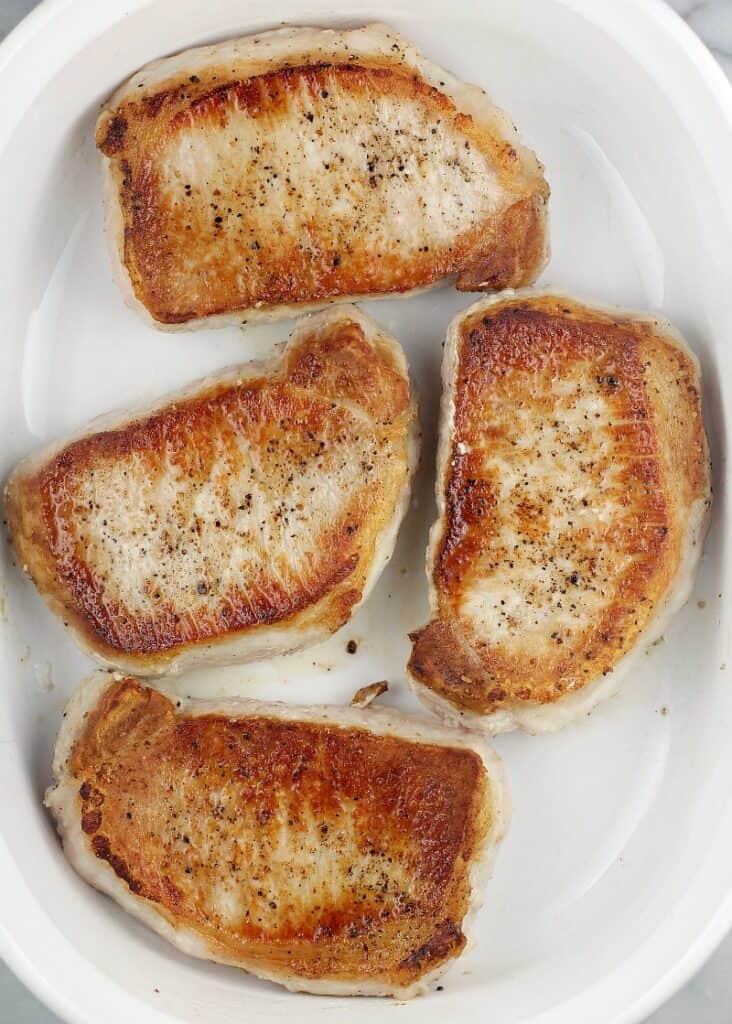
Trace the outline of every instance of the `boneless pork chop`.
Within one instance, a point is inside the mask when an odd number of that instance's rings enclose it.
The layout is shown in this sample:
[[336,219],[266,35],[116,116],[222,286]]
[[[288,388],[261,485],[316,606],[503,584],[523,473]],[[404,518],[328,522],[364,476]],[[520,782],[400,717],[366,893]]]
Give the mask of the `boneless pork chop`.
[[115,416],[24,460],[11,475],[6,493],[8,519],[19,562],[83,647],[104,663],[144,674],[175,673],[194,664],[253,660],[320,641],[342,625],[365,598],[389,559],[407,502],[417,453],[417,422],[404,355],[399,344],[356,308],[343,306],[300,322],[284,351],[267,364],[247,363],[195,384],[142,413]]
[[191,50],[144,67],[114,94],[104,108],[97,124],[97,144],[106,158],[107,226],[116,276],[129,303],[157,327],[174,330],[208,324],[292,315],[342,298],[404,294],[455,274],[459,289],[495,289],[532,282],[546,262],[546,183],[535,155],[520,144],[513,124],[478,87],[467,85],[424,59],[406,40],[384,25],[345,31],[287,28]]
[[432,530],[428,556],[433,621],[414,634],[410,670],[416,693],[438,713],[496,732],[517,727],[533,731],[556,728],[587,711],[614,691],[635,657],[662,632],[670,615],[688,598],[700,553],[710,499],[709,459],[702,418],[699,365],[676,331],[659,318],[584,305],[564,295],[527,292],[477,303],[455,319],[449,329],[443,363],[443,402],[436,488],[439,517]]
[[55,782],[45,798],[56,819],[66,854],[78,873],[185,952],[242,968],[295,990],[324,993],[411,996],[423,991],[462,953],[492,860],[508,823],[503,777],[499,759],[474,737],[387,709],[291,706],[240,700],[218,704],[172,700],[131,677],[99,672],[81,684],[67,708],[54,759]]

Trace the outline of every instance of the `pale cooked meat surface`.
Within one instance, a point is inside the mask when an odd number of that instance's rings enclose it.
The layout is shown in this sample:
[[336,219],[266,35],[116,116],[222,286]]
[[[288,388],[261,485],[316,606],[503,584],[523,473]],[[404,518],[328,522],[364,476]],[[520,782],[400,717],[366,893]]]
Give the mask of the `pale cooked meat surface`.
[[410,670],[417,693],[439,712],[498,731],[519,726],[532,730],[554,728],[585,712],[615,689],[633,654],[657,636],[671,613],[687,598],[700,552],[710,495],[708,453],[701,412],[698,362],[669,324],[656,318],[584,305],[563,295],[527,292],[474,305],[451,324],[443,364],[444,386],[437,488],[440,517],[432,530],[428,560],[434,620],[414,634]]
[[491,290],[532,281],[546,261],[545,209],[548,190],[536,157],[519,144],[514,126],[477,87],[465,85],[428,62],[400,36],[383,25],[349,31],[285,29],[185,52],[142,69],[111,98],[98,120],[97,143],[107,159],[108,228],[117,275],[130,302],[159,326],[195,326],[204,322],[290,314],[340,298],[405,293],[457,273],[459,287]]
[[68,706],[54,761],[55,783],[46,795],[73,867],[87,880],[188,953],[240,967],[293,989],[325,993],[414,995],[423,990],[463,952],[471,916],[482,898],[482,885],[507,822],[503,778],[499,759],[473,738],[391,710],[326,707],[306,708],[232,700],[219,705],[172,700],[130,677],[99,672],[81,684]]
[[389,558],[406,504],[416,455],[416,420],[403,353],[398,343],[353,307],[340,307],[300,323],[284,353],[268,365],[246,364],[194,385],[145,414],[117,416],[115,423],[30,457],[17,468],[7,486],[7,515],[20,563],[88,650],[106,662],[146,673],[174,672],[196,662],[249,660],[321,640],[344,623],[365,596]]

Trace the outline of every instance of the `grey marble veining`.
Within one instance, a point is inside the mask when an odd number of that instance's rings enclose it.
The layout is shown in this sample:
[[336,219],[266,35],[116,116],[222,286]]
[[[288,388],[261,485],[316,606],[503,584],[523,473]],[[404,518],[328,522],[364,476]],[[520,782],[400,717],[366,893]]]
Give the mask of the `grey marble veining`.
[[732,78],[732,0],[667,0],[670,4],[688,23],[712,51],[730,78]]
[[[730,935],[702,969],[680,992],[647,1020],[646,1024],[728,1024],[732,1019],[732,935]],[[667,0],[689,24],[711,50],[732,80],[732,0]],[[62,1024],[57,1017],[40,1004],[0,961],[0,1024]],[[36,4],[37,0],[0,0],[0,39]]]

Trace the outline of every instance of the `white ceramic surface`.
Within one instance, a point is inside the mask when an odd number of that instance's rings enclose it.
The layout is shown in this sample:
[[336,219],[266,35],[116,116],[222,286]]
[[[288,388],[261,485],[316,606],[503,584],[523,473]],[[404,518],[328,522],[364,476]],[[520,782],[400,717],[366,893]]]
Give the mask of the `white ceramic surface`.
[[[638,1020],[686,978],[719,939],[732,917],[731,695],[725,665],[730,662],[726,578],[725,448],[732,313],[728,251],[732,246],[732,103],[725,79],[699,44],[666,9],[648,0],[530,0],[441,3],[435,0],[340,4],[337,14],[320,0],[279,0],[276,20],[343,24],[387,17],[434,59],[483,84],[514,116],[545,162],[553,191],[553,260],[543,280],[610,302],[660,309],[683,329],[702,361],[717,488],[714,518],[696,594],[622,694],[584,723],[551,737],[506,736],[496,742],[511,777],[516,813],[481,920],[478,945],[445,980],[443,992],[405,1006],[295,997],[226,969],[185,960],[76,879],[62,858],[40,803],[63,699],[87,666],[14,568],[6,544],[2,550],[3,621],[0,625],[0,665],[6,695],[0,710],[0,954],[65,1019],[84,1022],[277,1020],[292,1014],[306,1022],[326,1011],[365,1021],[378,1012],[428,1022],[445,1016],[558,1024]],[[109,277],[101,236],[97,165],[90,132],[97,104],[119,80],[148,59],[190,44],[276,24],[271,3],[228,0],[55,1],[43,6],[6,43],[0,59],[0,204],[6,243],[0,252],[0,475],[27,449],[107,408],[139,401],[218,366],[264,352],[285,326],[168,336],[153,334],[123,308]],[[423,397],[426,461],[394,561],[366,608],[346,631],[310,653],[260,666],[190,676],[182,685],[191,693],[235,692],[314,701],[345,699],[361,682],[386,676],[395,684],[394,702],[408,706],[403,683],[407,629],[423,621],[426,603],[421,561],[432,508],[430,474],[441,335],[450,316],[469,299],[444,288],[413,301],[372,304],[369,310],[404,340]],[[358,636],[359,655],[345,656],[345,642]]]

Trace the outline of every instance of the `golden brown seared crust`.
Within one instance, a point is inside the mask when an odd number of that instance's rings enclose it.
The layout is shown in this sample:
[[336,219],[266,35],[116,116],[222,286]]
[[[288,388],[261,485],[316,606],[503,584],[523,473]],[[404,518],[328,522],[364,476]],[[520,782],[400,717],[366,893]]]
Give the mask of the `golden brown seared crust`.
[[329,722],[301,720],[262,713],[193,713],[177,710],[166,696],[120,675],[79,722],[79,731],[47,799],[57,817],[69,856],[88,878],[95,859],[109,865],[120,882],[102,886],[131,910],[130,895],[160,915],[178,932],[201,939],[197,952],[298,987],[309,982],[368,983],[375,992],[408,989],[420,978],[459,955],[466,941],[461,927],[472,898],[471,864],[479,857],[500,808],[494,806],[482,757],[470,747],[420,742]]
[[[430,562],[435,618],[415,634],[409,672],[441,701],[476,715],[521,715],[520,706],[553,704],[611,673],[670,604],[675,588],[685,592],[696,561],[710,495],[708,458],[696,361],[667,323],[582,305],[564,296],[528,293],[480,305],[455,321],[445,358],[450,362],[442,473],[438,484],[445,510],[432,536]],[[538,715],[530,726],[542,727]]]
[[[180,58],[172,58],[170,75],[158,70],[155,86],[146,85],[144,69],[139,75],[142,94],[130,86],[102,112],[97,129],[97,144],[110,162],[119,256],[135,298],[159,324],[179,325],[232,314],[291,313],[294,307],[326,303],[337,298],[409,292],[455,273],[460,289],[496,289],[531,282],[546,262],[545,206],[549,191],[538,167],[495,120],[463,112],[449,95],[423,79],[398,35],[375,36],[387,54],[347,53],[342,61],[318,59],[318,39],[332,49],[335,33],[292,29],[292,59],[272,60],[272,67],[233,54],[227,63],[190,57],[194,75]],[[342,35],[345,41],[378,29],[374,26]],[[310,55],[301,59],[302,39],[310,40]]]
[[[140,671],[163,671],[179,653],[281,625],[291,631],[267,651],[322,639],[345,622],[365,594],[376,563],[388,560],[414,460],[410,449],[414,415],[403,356],[393,340],[384,341],[375,325],[360,313],[344,311],[324,313],[303,326],[273,370],[238,368],[190,390],[188,396],[164,404],[151,414],[57,447],[51,458],[35,457],[18,467],[7,486],[8,521],[20,561],[57,612],[77,629],[93,652],[112,664],[136,665]],[[237,650],[229,661],[252,656]]]

